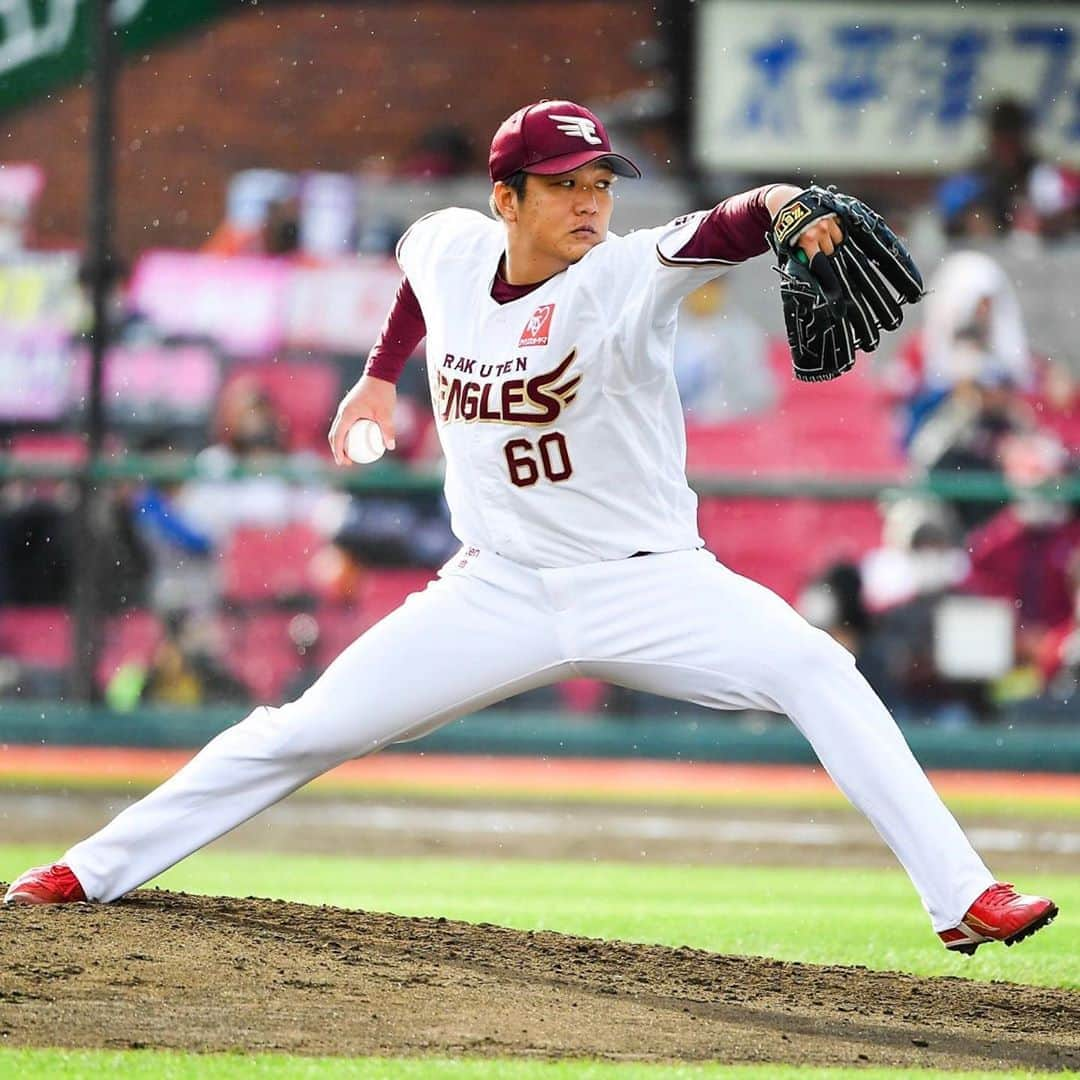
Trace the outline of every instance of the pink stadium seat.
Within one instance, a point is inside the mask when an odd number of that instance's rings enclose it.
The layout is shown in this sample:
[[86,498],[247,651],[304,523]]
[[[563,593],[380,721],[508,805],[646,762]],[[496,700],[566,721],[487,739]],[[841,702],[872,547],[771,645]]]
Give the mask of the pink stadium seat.
[[368,628],[370,624],[358,606],[334,605],[327,605],[318,609],[316,616],[319,629],[319,637],[316,647],[316,660],[320,669],[324,668]]
[[226,380],[226,386],[242,377],[255,377],[286,424],[286,434],[289,451],[310,450],[328,454],[327,432],[338,403],[340,380],[337,368],[327,362],[316,361],[298,362],[277,361],[239,364],[232,367]]
[[289,682],[299,671],[302,662],[289,636],[289,623],[295,614],[287,612],[263,612],[232,623],[226,639],[228,643],[226,664],[232,674],[249,688],[255,701],[269,703],[279,702]]
[[44,608],[9,608],[0,612],[0,654],[28,666],[56,669],[69,667],[73,657],[73,641],[71,617],[66,609],[48,607]]
[[875,504],[869,501],[839,502],[806,499],[776,500],[748,499],[703,499],[699,511],[699,528],[708,548],[728,567],[769,587],[791,603],[809,579],[831,563],[843,559],[857,559],[880,543],[881,521]]
[[[688,468],[691,473],[723,472],[747,475],[902,478],[906,472],[888,396],[869,374],[869,358],[860,357],[854,370],[827,383],[806,384],[793,379],[786,343],[775,342],[768,358],[782,391],[777,406],[769,413],[722,425],[688,425]],[[881,520],[875,505],[868,501],[839,502],[807,498],[763,499],[706,497],[701,500],[698,523],[707,545],[725,565],[764,584],[792,602],[810,578],[838,559],[857,559],[880,542]]]
[[106,622],[97,674],[99,685],[105,686],[119,668],[127,663],[149,664],[165,635],[164,627],[156,614],[146,610],[133,610],[111,618]]
[[390,569],[371,569],[360,586],[360,611],[365,625],[370,626],[403,604],[409,594],[423,590],[435,576],[434,570],[420,568],[394,568]]
[[325,667],[366,630],[402,605],[410,593],[423,590],[434,577],[434,572],[428,569],[406,568],[366,569],[359,588],[358,602],[351,604],[327,604],[320,607],[316,613],[319,630],[319,639],[316,648],[316,656],[320,667]]
[[323,540],[311,527],[301,523],[293,523],[279,529],[267,530],[251,527],[238,527],[230,537],[223,554],[223,594],[229,602],[236,604],[289,599],[310,595],[314,589],[309,574],[309,567],[312,557],[323,545]]
[[767,413],[724,424],[687,424],[688,468],[691,473],[726,472],[776,475],[903,476],[906,469],[890,404],[867,370],[870,362],[863,356],[854,370],[831,382],[808,384],[793,379],[786,344],[780,342],[770,350],[770,361],[782,392],[775,408]]
[[1039,427],[1056,435],[1072,455],[1080,454],[1080,395],[1073,395],[1069,403],[1059,404],[1042,395],[1033,393],[1025,395],[1025,399],[1035,413]]
[[25,432],[12,435],[10,442],[10,454],[16,460],[29,462],[38,461],[69,465],[78,465],[84,462],[87,456],[87,444],[84,436],[70,433],[40,433]]
[[557,687],[557,693],[564,709],[568,712],[586,714],[596,714],[601,710],[607,691],[607,684],[599,679],[579,678],[561,682]]

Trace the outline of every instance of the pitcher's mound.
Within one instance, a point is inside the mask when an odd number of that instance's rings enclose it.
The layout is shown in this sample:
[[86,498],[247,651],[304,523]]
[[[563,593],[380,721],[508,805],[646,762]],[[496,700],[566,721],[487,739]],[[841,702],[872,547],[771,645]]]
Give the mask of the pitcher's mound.
[[511,1056],[742,1062],[1046,1069],[1080,1067],[1080,993],[952,978],[924,979],[857,968],[824,967],[456,923],[254,899],[245,900],[145,891],[108,906],[3,907],[0,916],[0,1045],[364,1055]]

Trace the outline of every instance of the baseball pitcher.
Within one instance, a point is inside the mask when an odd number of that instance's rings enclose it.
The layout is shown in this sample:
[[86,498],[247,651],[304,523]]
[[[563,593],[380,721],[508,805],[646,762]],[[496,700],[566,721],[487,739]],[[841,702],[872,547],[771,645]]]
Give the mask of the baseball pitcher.
[[685,433],[671,360],[679,302],[698,285],[773,247],[781,274],[781,292],[796,377],[813,380],[838,377],[922,296],[921,277],[898,239],[868,206],[830,189],[767,185],[657,227],[622,236],[609,231],[615,185],[641,175],[632,161],[614,152],[597,116],[570,101],[545,101],[514,112],[499,128],[490,147],[491,215],[450,208],[421,218],[405,234],[396,253],[405,278],[363,375],[341,403],[329,435],[335,461],[344,466],[347,433],[358,420],[374,420],[392,448],[396,381],[408,356],[425,336],[431,400],[446,461],[446,494],[461,550],[428,586],[349,646],[301,698],[279,708],[262,707],[212,741],[176,775],[51,866],[31,869],[10,886],[6,901],[38,903],[116,899],[334,766],[424,733],[525,690],[581,675],[715,708],[768,710],[790,716],[846,797],[867,816],[907,870],[945,947],[968,952],[993,939],[1010,944],[1046,925],[1058,912],[1053,902],[996,882],[926,778],[891,717],[856,669],[852,655],[767,589],[719,564],[697,533],[695,497],[685,479]]

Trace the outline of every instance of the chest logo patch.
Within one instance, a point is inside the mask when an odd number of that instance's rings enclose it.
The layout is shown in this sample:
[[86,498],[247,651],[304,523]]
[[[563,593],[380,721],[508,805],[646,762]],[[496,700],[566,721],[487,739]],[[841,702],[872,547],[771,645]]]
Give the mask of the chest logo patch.
[[527,322],[518,343],[518,347],[544,346],[548,344],[553,313],[555,308],[555,304],[546,304],[538,307]]

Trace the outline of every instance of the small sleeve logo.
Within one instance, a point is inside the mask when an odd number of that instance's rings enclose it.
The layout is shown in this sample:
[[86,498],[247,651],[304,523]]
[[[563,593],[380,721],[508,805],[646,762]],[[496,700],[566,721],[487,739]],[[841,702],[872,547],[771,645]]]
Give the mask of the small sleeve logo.
[[774,225],[774,233],[778,242],[783,242],[789,238],[803,220],[811,214],[810,209],[800,202],[796,202],[785,208],[778,216]]

